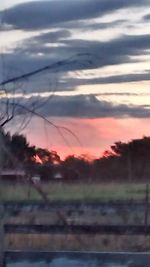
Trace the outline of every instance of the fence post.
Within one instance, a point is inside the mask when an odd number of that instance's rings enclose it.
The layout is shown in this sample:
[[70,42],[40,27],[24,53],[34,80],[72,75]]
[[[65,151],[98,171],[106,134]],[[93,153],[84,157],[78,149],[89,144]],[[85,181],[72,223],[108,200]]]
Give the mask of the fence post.
[[[1,203],[0,201],[0,267],[4,267],[5,263],[4,264],[5,260],[5,256],[4,241],[4,207],[1,199],[0,198]],[[1,188],[2,176],[2,172],[3,156],[3,148],[2,150],[3,140],[2,130],[0,127],[0,186]]]
[[0,267],[4,267],[5,263],[5,255],[4,240],[4,208],[2,203],[0,206]]
[[149,208],[149,184],[146,184],[145,195],[145,213],[144,224],[146,228],[148,226],[148,222]]

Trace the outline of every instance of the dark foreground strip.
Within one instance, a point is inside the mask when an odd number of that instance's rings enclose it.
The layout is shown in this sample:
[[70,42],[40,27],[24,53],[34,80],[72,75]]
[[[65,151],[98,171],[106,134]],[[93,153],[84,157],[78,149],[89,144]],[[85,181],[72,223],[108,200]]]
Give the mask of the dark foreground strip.
[[4,229],[7,234],[13,233],[16,234],[65,234],[69,233],[74,234],[103,234],[128,235],[150,235],[150,226],[136,225],[55,225],[30,225],[10,224],[5,224]]
[[[59,200],[57,201],[49,201],[49,203],[46,203],[42,201],[5,201],[2,203],[5,209],[14,209],[18,208],[19,209],[33,208],[40,209],[40,208],[44,209],[60,207],[78,207],[82,206],[89,207],[95,207],[104,206],[108,207],[113,206],[119,206],[134,207],[145,206],[145,201],[124,200],[111,200],[107,201],[89,200],[84,201],[78,200],[69,200],[67,201]],[[150,207],[150,202],[149,205]]]
[[[21,262],[25,261],[26,262],[30,262],[30,264],[35,263],[39,263],[39,261],[44,261],[46,264],[47,262],[46,266],[54,260],[62,259],[73,260],[78,260],[78,263],[82,263],[81,266],[85,265],[86,262],[88,266],[95,266],[94,262],[95,263],[99,266],[103,266],[107,264],[110,266],[123,266],[127,265],[128,267],[129,261],[132,266],[137,267],[149,267],[150,258],[150,254],[148,253],[109,253],[89,252],[58,252],[44,251],[40,252],[38,251],[34,252],[28,251],[24,252],[14,251],[8,251],[5,253],[6,263],[18,263],[17,267],[18,266],[21,266]],[[59,260],[59,265],[57,266],[61,266]],[[71,263],[70,266],[71,267]]]
[[126,210],[130,212],[140,210],[140,212],[143,212],[148,206],[150,209],[150,203],[145,206],[145,202],[139,201],[140,202],[130,201],[111,201],[107,202],[97,201],[85,201],[87,202],[79,201],[57,201],[46,203],[45,203],[41,201],[23,201],[19,202],[11,201],[5,201],[7,202],[0,203],[0,207],[3,206],[4,210],[11,216],[17,216],[21,213],[24,212],[26,213],[34,211],[39,212],[37,211],[55,212],[59,211],[63,209],[63,210],[71,212],[74,211],[80,213],[84,213],[86,209],[94,209],[99,212],[106,212],[110,210],[108,209],[114,209],[115,212]]

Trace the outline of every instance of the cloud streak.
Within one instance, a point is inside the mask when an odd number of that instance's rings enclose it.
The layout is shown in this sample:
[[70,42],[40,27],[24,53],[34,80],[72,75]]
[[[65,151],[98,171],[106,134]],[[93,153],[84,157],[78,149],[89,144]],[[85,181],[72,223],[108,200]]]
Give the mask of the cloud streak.
[[[57,96],[59,95],[51,97],[50,101],[44,99],[45,103],[42,107],[38,109],[39,113],[46,117],[59,117],[82,118],[88,118],[92,119],[97,118],[105,118],[109,117],[116,118],[125,118],[129,117],[140,118],[150,118],[150,105],[143,105],[139,106],[135,105],[119,104],[114,104],[111,102],[101,100],[101,101],[97,99],[95,95],[88,95],[66,96]],[[29,106],[33,106],[33,103],[40,103],[44,100],[39,97],[32,97],[23,103],[23,99],[17,100],[23,104],[21,105]],[[19,110],[19,114],[24,113],[24,110]]]
[[[28,71],[49,65],[62,59],[66,59],[63,64],[56,69],[51,70],[51,73],[56,72],[62,73],[70,71],[74,71],[99,68],[106,66],[116,65],[133,62],[138,62],[138,58],[133,59],[133,56],[144,55],[148,55],[149,53],[150,35],[147,34],[143,35],[124,35],[115,39],[106,42],[75,39],[66,39],[70,34],[70,32],[65,30],[63,31],[59,30],[52,33],[47,33],[25,41],[11,53],[5,55],[5,60],[9,66],[14,66],[20,70],[23,66],[22,73],[24,73],[28,68]],[[80,84],[93,84],[116,83],[137,81],[144,80],[149,80],[150,75],[149,71],[145,72],[139,74],[133,73],[126,75],[116,75],[103,78],[83,79],[75,81],[64,79],[61,85],[64,89],[66,84],[66,89]],[[52,43],[56,41],[59,43],[56,47],[51,46],[50,39],[53,39]],[[67,85],[70,82],[70,86]]]
[[150,2],[147,0],[131,0],[133,1],[127,0],[75,0],[77,1],[69,0],[64,1],[60,0],[55,1],[37,1],[24,3],[13,7],[8,9],[5,14],[4,22],[14,26],[14,28],[26,30],[36,30],[48,28],[52,26],[56,25],[60,23],[74,21],[99,17],[112,12],[116,11],[120,9],[135,7],[142,6],[147,6]]
[[76,87],[82,85],[88,85],[109,84],[127,83],[143,81],[149,81],[150,79],[150,71],[145,71],[145,73],[135,73],[119,75],[116,75],[96,78],[91,78],[85,79],[87,78],[81,79],[82,78],[75,79],[71,79],[66,81],[66,83],[69,83],[73,86],[71,87]]
[[[25,87],[25,93],[53,91],[73,91],[83,85],[114,84],[127,83],[143,81],[149,81],[150,77],[150,70],[144,70],[145,66],[141,68],[141,73],[137,73],[133,68],[130,74],[117,74],[112,71],[106,76],[95,78],[82,78],[82,70],[101,69],[108,66],[121,65],[128,63],[132,63],[141,62],[141,66],[145,59],[141,60],[142,56],[146,57],[149,53],[150,45],[150,35],[141,32],[137,33],[133,31],[128,34],[115,34],[112,38],[105,39],[101,36],[101,32],[97,33],[100,37],[96,39],[88,38],[82,38],[83,31],[84,29],[89,31],[98,30],[112,29],[128,23],[129,21],[120,17],[116,17],[114,12],[126,9],[132,10],[132,8],[143,8],[149,6],[149,0],[77,0],[76,1],[70,0],[59,0],[53,1],[40,1],[28,2],[14,6],[6,10],[4,17],[5,26],[11,25],[10,31],[12,27],[26,31],[32,30],[39,34],[38,36],[27,38],[16,44],[16,47],[8,51],[3,54],[5,61],[5,69],[0,71],[8,79],[52,64],[62,60],[67,63],[62,64],[58,67],[37,75],[29,79],[23,80],[23,90]],[[80,108],[80,100],[84,107],[89,117],[90,115],[86,106],[87,102],[79,96],[78,100],[69,100],[72,104],[72,110],[66,111],[62,110],[62,114],[69,116],[74,116],[73,107],[76,101]],[[113,111],[118,108],[122,113],[126,111],[130,116],[133,109],[125,111],[126,106],[113,107]],[[99,22],[93,19],[100,18],[105,15],[111,15],[108,21]],[[104,107],[108,110],[112,108],[110,103],[104,103]],[[48,29],[50,32],[38,32],[40,28],[42,30]],[[74,32],[74,28],[79,31],[80,37]],[[54,111],[50,110],[51,113],[56,112],[56,107],[54,107]],[[64,103],[61,97],[60,106]],[[99,114],[99,111],[95,109],[95,114]],[[143,114],[147,114],[145,109],[144,107]],[[70,71],[74,72],[70,78]],[[146,21],[149,15],[144,16]],[[78,78],[78,70],[81,74]],[[98,107],[101,104],[96,101]],[[140,115],[136,109],[136,114]],[[121,73],[124,73],[122,68]]]

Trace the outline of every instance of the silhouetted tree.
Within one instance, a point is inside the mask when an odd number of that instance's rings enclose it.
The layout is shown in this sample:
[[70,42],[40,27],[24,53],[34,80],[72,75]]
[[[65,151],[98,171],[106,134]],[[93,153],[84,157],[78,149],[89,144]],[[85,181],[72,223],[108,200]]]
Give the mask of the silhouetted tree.
[[79,157],[72,155],[71,155],[67,157],[62,164],[62,165],[64,172],[64,176],[68,179],[84,180],[88,180],[88,177],[89,179],[91,174],[90,167],[90,163],[83,157]]

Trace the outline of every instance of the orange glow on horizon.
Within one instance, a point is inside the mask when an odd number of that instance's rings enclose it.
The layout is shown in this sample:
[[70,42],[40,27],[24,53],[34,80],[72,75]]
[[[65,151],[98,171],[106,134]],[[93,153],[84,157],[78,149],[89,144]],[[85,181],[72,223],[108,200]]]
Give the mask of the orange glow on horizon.
[[36,120],[32,123],[32,127],[30,132],[28,132],[27,136],[31,144],[51,150],[55,150],[60,156],[62,160],[69,155],[74,155],[79,156],[83,154],[88,155],[92,158],[94,157],[96,158],[101,157],[104,151],[108,150],[113,143],[117,141],[127,142],[133,139],[140,138],[144,136],[150,136],[150,119],[126,118],[99,118],[91,119],[69,118],[55,118],[55,123],[58,125],[62,125],[66,127],[76,134],[79,139],[81,143],[81,147],[77,141],[74,137],[64,131],[63,133],[68,143],[65,143],[56,130],[52,128],[47,128],[47,134],[46,136],[43,128],[43,124],[41,124],[40,120]]
[[35,161],[38,163],[42,164],[42,162],[38,155],[35,156]]

